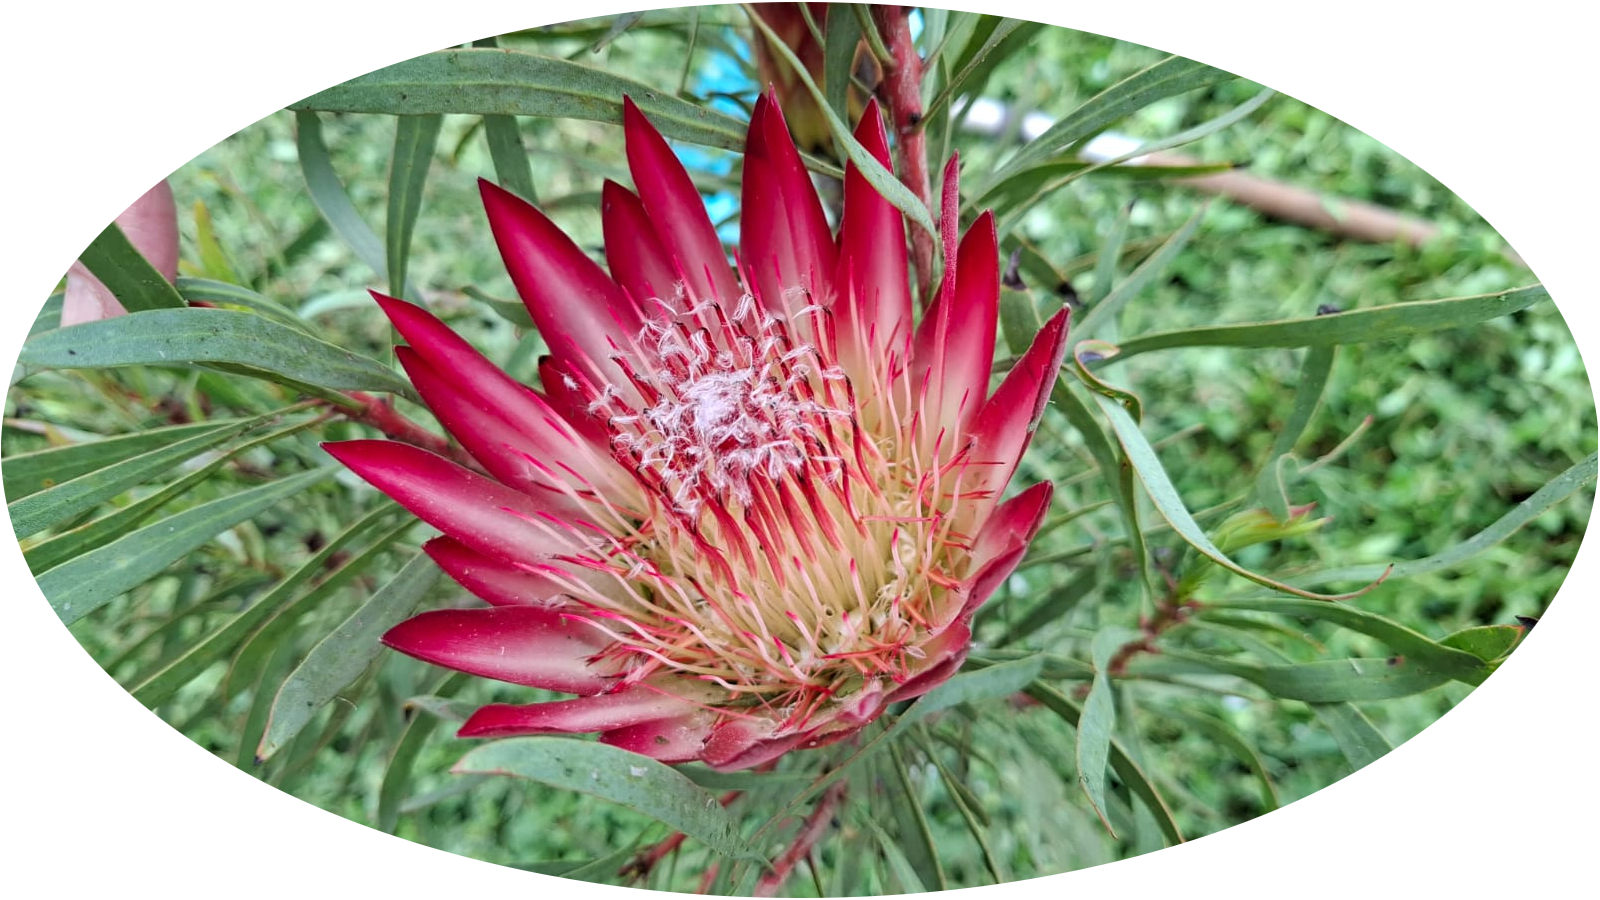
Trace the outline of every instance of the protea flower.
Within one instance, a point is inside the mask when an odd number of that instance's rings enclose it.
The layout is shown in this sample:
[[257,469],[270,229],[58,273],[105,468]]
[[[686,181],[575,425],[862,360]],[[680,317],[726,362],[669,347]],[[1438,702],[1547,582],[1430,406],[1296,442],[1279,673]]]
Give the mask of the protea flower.
[[[740,769],[851,735],[897,701],[916,697],[948,679],[966,658],[972,613],[1017,564],[1049,504],[1049,483],[1000,500],[1043,408],[1064,352],[1065,312],[1052,319],[992,396],[987,396],[996,333],[999,263],[992,215],[982,215],[948,261],[941,293],[914,328],[901,215],[852,167],[847,171],[842,226],[836,240],[774,100],[759,100],[747,135],[738,261],[731,266],[688,176],[662,137],[630,101],[625,108],[626,153],[638,194],[609,181],[602,192],[608,275],[536,209],[487,181],[481,185],[489,222],[513,281],[552,351],[540,366],[543,393],[515,382],[429,313],[405,301],[374,295],[407,343],[396,352],[427,405],[483,468],[479,473],[407,444],[365,439],[328,445],[331,454],[444,534],[426,545],[433,560],[491,607],[423,612],[387,633],[385,643],[414,657],[475,675],[577,695],[575,699],[480,708],[459,731],[463,737],[598,732],[601,740],[669,763],[700,759],[720,769]],[[875,109],[856,136],[886,166],[887,138]],[[954,248],[954,207],[947,210],[947,247]]]

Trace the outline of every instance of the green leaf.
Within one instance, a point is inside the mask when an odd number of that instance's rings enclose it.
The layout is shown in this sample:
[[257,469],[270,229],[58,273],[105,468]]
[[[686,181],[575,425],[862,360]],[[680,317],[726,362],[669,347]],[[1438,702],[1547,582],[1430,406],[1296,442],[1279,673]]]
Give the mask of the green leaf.
[[328,603],[356,578],[381,559],[387,558],[406,534],[418,526],[416,519],[407,519],[379,535],[374,541],[346,560],[307,591],[283,603],[262,616],[258,627],[250,633],[233,657],[226,680],[230,684],[253,679],[267,656],[278,642],[287,639],[288,632],[295,628],[303,615]]
[[893,798],[891,805],[896,814],[906,857],[919,882],[932,886],[936,890],[948,890],[948,884],[941,866],[929,823],[911,778],[904,755],[898,744],[890,744],[890,772],[895,778],[885,786]]
[[442,115],[404,115],[397,117],[393,155],[391,159],[385,238],[389,294],[396,296],[416,294],[408,289],[406,275],[413,232],[421,208],[423,193],[442,122]]
[[[1109,763],[1116,775],[1133,794],[1138,797],[1152,815],[1169,844],[1183,843],[1184,839],[1169,808],[1152,781],[1114,737],[1110,741]],[[1029,686],[1026,692],[1072,727],[1078,730],[1083,714],[1082,708],[1055,688],[1037,682]]]
[[914,868],[897,843],[871,816],[865,816],[861,820],[876,841],[889,867],[889,872],[898,883],[900,894],[926,893],[927,888],[923,885]]
[[[1597,476],[1597,454],[1592,454],[1548,482],[1538,491],[1520,503],[1487,528],[1442,552],[1428,557],[1393,564],[1389,578],[1401,578],[1454,567],[1499,543],[1553,506],[1594,483]],[[1301,580],[1310,584],[1369,580],[1386,568],[1381,565],[1363,565],[1321,571],[1305,577]]]
[[185,303],[175,288],[131,243],[119,226],[112,222],[83,252],[79,259],[111,292],[128,311],[134,311],[184,307]]
[[665,136],[737,151],[743,147],[746,123],[726,115],[679,99],[643,83],[571,61],[506,49],[454,49],[428,54],[368,73],[290,105],[294,110],[415,115],[424,114],[517,115],[580,119],[612,123],[622,122],[622,97],[629,96]]
[[617,16],[603,35],[590,46],[591,53],[598,53],[628,30],[644,16],[645,12],[632,12]]
[[860,19],[854,15],[846,15],[843,5],[836,4],[837,13],[828,16],[826,23],[823,70],[828,105],[839,119],[844,120],[848,118],[848,98],[857,50],[863,33]]
[[29,329],[28,337],[60,327],[60,321],[64,303],[64,293],[51,294],[41,307]]
[[1358,770],[1392,750],[1392,746],[1384,736],[1359,709],[1347,703],[1332,704],[1310,704],[1310,709],[1330,732],[1354,770]]
[[[1117,313],[1129,300],[1166,270],[1182,251],[1197,230],[1207,208],[1203,206],[1125,279],[1116,285],[1077,322],[1073,323],[1073,345],[1093,336],[1101,326],[1114,319]],[[1115,259],[1114,252],[1110,258]],[[1097,280],[1100,273],[1097,269]]]
[[485,135],[497,179],[503,187],[530,203],[537,203],[537,197],[529,157],[523,142],[520,127],[515,116],[494,114],[483,117]]
[[381,636],[409,616],[438,578],[440,570],[428,555],[419,553],[372,597],[318,643],[279,688],[257,755],[257,760],[266,761],[300,733],[320,709],[358,678],[382,651]]
[[980,200],[997,185],[1011,176],[1062,152],[1070,146],[1094,135],[1120,119],[1159,100],[1233,79],[1234,75],[1182,57],[1170,56],[1106,89],[1056,123],[1020,150],[990,177],[988,184],[972,195]]
[[1133,557],[1138,567],[1146,598],[1153,596],[1154,592],[1144,532],[1141,528],[1137,498],[1134,492],[1131,468],[1125,464],[1076,388],[1072,387],[1065,379],[1059,379],[1052,391],[1052,400],[1064,413],[1070,425],[1079,433],[1095,460],[1105,483],[1118,485],[1115,497]]
[[331,159],[322,136],[321,121],[317,114],[303,109],[296,112],[297,144],[299,161],[310,198],[326,220],[359,258],[369,266],[375,275],[384,276],[388,271],[383,244],[355,207],[333,168]]
[[[234,649],[240,641],[263,621],[280,610],[302,584],[323,573],[330,561],[343,552],[348,544],[372,530],[394,515],[400,508],[391,502],[386,502],[332,538],[317,552],[292,572],[278,581],[269,592],[246,607],[225,623],[208,633],[196,646],[151,674],[134,680],[131,692],[139,703],[153,709],[168,701],[179,689]],[[340,571],[348,570],[357,563],[351,559]],[[409,520],[400,528],[407,529],[413,524]],[[397,537],[402,529],[396,529],[390,537]]]
[[462,290],[468,296],[489,306],[495,313],[513,324],[526,329],[535,329],[535,323],[526,305],[519,301],[511,301],[494,297],[473,286],[468,286]]
[[1257,584],[1302,597],[1321,600],[1343,599],[1346,595],[1321,595],[1280,582],[1249,570],[1230,559],[1217,548],[1187,510],[1155,452],[1133,419],[1117,400],[1095,392],[1093,397],[1107,417],[1135,472],[1158,512],[1173,528],[1184,541],[1218,565]]
[[1003,18],[996,22],[981,44],[976,47],[966,47],[959,62],[959,67],[939,93],[925,108],[923,116],[925,120],[940,114],[955,97],[981,90],[996,65],[1010,56],[1011,52],[1030,41],[1044,25],[1021,19]]
[[1138,632],[1113,626],[1097,633],[1091,643],[1091,658],[1096,671],[1078,723],[1075,753],[1080,786],[1095,812],[1112,836],[1117,837],[1106,814],[1105,774],[1115,722],[1116,710],[1108,665],[1116,651],[1139,636]]
[[1319,404],[1333,364],[1336,348],[1332,345],[1319,345],[1309,349],[1302,364],[1289,416],[1278,431],[1266,464],[1257,478],[1255,492],[1258,500],[1278,522],[1288,522],[1290,515],[1286,468],[1293,461],[1292,452]]
[[218,435],[245,424],[246,420],[214,421],[165,427],[83,443],[73,444],[10,456],[1,461],[5,495],[11,503],[38,492],[129,458],[202,434]]
[[1259,786],[1263,811],[1270,812],[1280,807],[1279,795],[1260,755],[1233,726],[1213,715],[1196,712],[1177,707],[1164,709],[1165,713],[1174,714],[1211,739],[1236,755],[1251,771]]
[[229,282],[235,282],[243,280],[234,269],[216,234],[210,211],[203,200],[197,199],[192,207],[200,259],[200,268],[207,276]]
[[1525,309],[1550,298],[1547,291],[1538,285],[1492,294],[1427,301],[1413,301],[1308,318],[1259,323],[1203,327],[1138,336],[1121,341],[1118,361],[1151,351],[1181,347],[1212,346],[1262,348],[1288,348],[1332,344],[1347,344],[1397,339],[1436,330],[1467,327]]
[[1073,607],[1096,590],[1101,574],[1099,566],[1082,567],[1066,585],[1048,591],[1047,596],[1025,615],[1010,625],[1003,636],[997,642],[997,646],[1008,646],[1028,638],[1049,623],[1058,621]]
[[[260,425],[271,416],[165,429],[101,442],[25,455],[14,473],[12,460],[5,460],[8,485],[13,474],[30,484],[50,480],[41,474],[50,470],[40,466],[42,454],[63,454],[67,465],[62,474],[83,472],[51,486],[23,493],[7,506],[17,538],[27,538],[52,525],[82,513],[162,473],[169,472],[185,460]],[[175,439],[170,443],[143,440],[152,434]]]
[[[1099,249],[1093,272],[1093,282],[1090,290],[1084,300],[1087,307],[1096,308],[1110,293],[1114,285],[1117,268],[1126,242],[1128,229],[1131,221],[1134,204],[1130,202],[1122,207],[1105,241]],[[1173,238],[1169,237],[1165,243],[1169,243]]]
[[974,671],[961,672],[927,693],[901,715],[892,731],[901,731],[915,721],[933,713],[967,703],[1000,700],[1021,692],[1038,678],[1044,663],[1043,655],[1033,655],[1020,659],[990,666]]
[[1020,355],[1028,348],[1042,326],[1037,306],[1030,292],[1001,287],[1000,295],[999,316],[1002,335],[1008,348],[1013,354]]
[[497,740],[469,751],[451,770],[458,774],[489,774],[514,776],[612,801],[657,820],[701,842],[725,857],[757,859],[757,852],[742,841],[735,821],[715,797],[663,763],[610,745],[563,737],[535,736]]
[[298,474],[185,510],[82,555],[39,576],[39,586],[62,621],[69,625],[161,572],[174,561],[198,549],[220,533],[250,519],[284,499],[291,497],[332,474],[331,467]]
[[40,573],[125,534],[173,499],[186,494],[205,482],[216,472],[240,454],[256,447],[271,443],[296,432],[314,426],[317,421],[309,419],[283,427],[251,440],[229,447],[210,462],[146,496],[86,523],[24,548],[24,557],[32,572]]
[[148,311],[84,324],[42,334],[24,344],[20,359],[24,365],[37,368],[98,368],[137,365],[226,364],[245,367],[275,381],[286,380],[335,391],[366,390],[394,393],[415,400],[415,394],[405,380],[381,363],[254,314],[229,310],[197,308],[193,309]]
[[[1333,346],[1318,346],[1306,352],[1306,361],[1302,365],[1298,383],[1294,388],[1294,403],[1290,408],[1290,416],[1278,430],[1278,435],[1272,442],[1272,456],[1282,456],[1293,451],[1317,407],[1322,401],[1322,392],[1328,382],[1328,375],[1333,369]],[[1283,523],[1285,515],[1276,517]]]
[[1129,675],[1158,674],[1185,674],[1196,671],[1224,674],[1246,679],[1276,697],[1315,703],[1370,702],[1399,698],[1431,690],[1451,681],[1453,676],[1429,665],[1427,661],[1402,656],[1372,659],[1336,659],[1284,665],[1258,666],[1209,655],[1166,650],[1159,657],[1137,660],[1129,666]]
[[851,127],[828,105],[828,100],[792,49],[785,44],[760,17],[750,12],[749,19],[764,35],[772,52],[782,58],[806,87],[829,122],[836,144],[880,195],[926,232],[937,237],[938,233],[928,209],[918,198],[854,138]]
[[1441,646],[1468,652],[1487,662],[1495,662],[1508,656],[1526,632],[1526,628],[1518,625],[1485,625],[1468,628],[1451,634],[1439,642]]
[[178,290],[189,303],[198,302],[237,308],[271,319],[276,322],[303,331],[309,331],[309,324],[281,304],[251,290],[235,284],[198,278],[180,277],[177,282]]
[[[407,722],[387,765],[379,790],[377,820],[377,829],[393,835],[398,827],[401,802],[405,796],[411,779],[412,765],[441,721],[437,716],[413,713]],[[435,689],[440,698],[448,697],[467,683],[468,675],[457,672],[448,674]]]
[[1484,673],[1484,662],[1471,653],[1442,645],[1405,626],[1388,619],[1346,604],[1277,597],[1230,597],[1207,601],[1200,609],[1200,616],[1213,609],[1242,609],[1319,619],[1374,637],[1410,660],[1425,664],[1447,677],[1476,683]]

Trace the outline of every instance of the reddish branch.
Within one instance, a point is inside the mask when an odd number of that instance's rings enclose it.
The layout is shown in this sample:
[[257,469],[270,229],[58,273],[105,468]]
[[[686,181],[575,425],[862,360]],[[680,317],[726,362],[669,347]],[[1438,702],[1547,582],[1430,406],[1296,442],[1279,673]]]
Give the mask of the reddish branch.
[[800,831],[788,848],[773,864],[772,870],[763,876],[754,889],[753,895],[759,897],[771,897],[776,895],[801,860],[808,858],[816,844],[833,825],[834,814],[843,795],[846,781],[840,780],[830,787],[803,823]]
[[[921,95],[923,64],[913,43],[909,20],[910,6],[872,6],[872,15],[894,64],[885,68],[885,76],[881,88],[896,134],[896,147],[900,179],[928,208],[930,216],[938,215],[932,203]],[[931,298],[932,286],[933,236],[914,228],[911,237],[913,262],[924,302]]]
[[1175,597],[1160,601],[1151,616],[1141,618],[1140,627],[1144,635],[1142,640],[1122,646],[1107,663],[1108,673],[1113,676],[1122,676],[1128,663],[1137,654],[1159,652],[1155,642],[1163,632],[1187,619],[1191,611],[1200,605],[1194,599],[1179,599]]
[[416,446],[453,460],[473,469],[478,469],[476,462],[460,448],[452,444],[448,440],[424,428],[398,412],[388,400],[358,391],[346,391],[345,395],[362,405],[358,410],[335,408],[355,421],[374,427],[390,439]]

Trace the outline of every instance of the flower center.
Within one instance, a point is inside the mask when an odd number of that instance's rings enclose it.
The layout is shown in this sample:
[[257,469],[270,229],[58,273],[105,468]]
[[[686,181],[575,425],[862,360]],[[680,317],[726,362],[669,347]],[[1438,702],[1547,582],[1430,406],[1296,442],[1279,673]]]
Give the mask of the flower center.
[[[753,479],[774,481],[811,472],[836,481],[844,459],[833,450],[835,422],[848,422],[853,414],[846,391],[835,389],[846,379],[840,367],[825,361],[815,345],[796,340],[787,319],[759,309],[747,295],[729,316],[713,303],[682,312],[663,302],[672,315],[650,320],[635,338],[635,352],[616,357],[636,389],[638,400],[630,403],[619,390],[606,390],[589,409],[607,416],[614,449],[645,473],[676,511],[695,519],[707,501],[747,509],[754,501]],[[819,306],[800,311],[799,316],[820,316]]]

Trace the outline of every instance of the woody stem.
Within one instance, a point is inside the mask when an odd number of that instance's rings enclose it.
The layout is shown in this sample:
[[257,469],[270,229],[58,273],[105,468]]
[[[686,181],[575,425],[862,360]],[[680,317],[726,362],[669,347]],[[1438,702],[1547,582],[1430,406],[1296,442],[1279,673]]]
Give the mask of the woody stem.
[[[910,6],[872,6],[872,14],[894,63],[893,67],[885,67],[884,96],[897,137],[896,146],[900,179],[928,208],[931,216],[939,213],[932,204],[925,132],[922,127],[922,88],[923,62],[913,43],[909,20]],[[912,259],[919,285],[919,292],[925,303],[932,295],[933,236],[915,228],[911,233]]]

